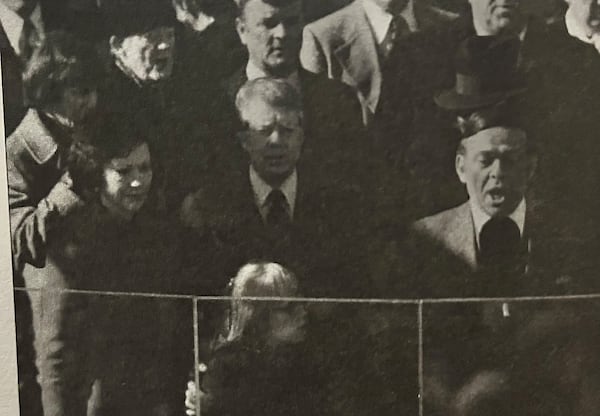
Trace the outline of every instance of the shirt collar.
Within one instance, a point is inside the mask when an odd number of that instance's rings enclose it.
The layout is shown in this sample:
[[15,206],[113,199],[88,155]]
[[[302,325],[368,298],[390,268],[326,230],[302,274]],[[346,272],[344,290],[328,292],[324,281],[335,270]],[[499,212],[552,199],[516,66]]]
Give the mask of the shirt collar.
[[[0,21],[11,46],[18,56],[21,54],[19,46],[19,41],[23,30],[24,20],[18,14],[7,7],[4,3],[0,1]],[[43,34],[44,30],[41,9],[40,5],[38,3],[31,14],[29,19],[38,32]]]
[[[246,75],[248,80],[252,80],[260,78],[268,77],[270,76],[266,73],[251,61],[249,60],[246,67]],[[297,69],[284,79],[287,81],[297,89],[300,91],[300,81]]]
[[[393,15],[380,7],[372,0],[363,0],[362,2],[365,13],[374,34],[376,42],[379,44],[383,41],[388,31]],[[414,12],[414,0],[409,0],[406,7],[400,14],[403,17],[411,31],[416,31],[418,27],[417,21]]]
[[[479,236],[483,227],[491,218],[491,216],[484,212],[478,204],[471,198],[469,202],[476,233],[477,243],[479,247]],[[525,199],[523,198],[517,207],[508,217],[516,223],[519,229],[521,236],[523,235],[524,227],[525,223],[526,205]]]
[[592,32],[593,33],[589,33],[584,26],[583,28],[574,16],[571,8],[569,8],[565,15],[565,22],[567,30],[570,36],[574,37],[578,39],[587,44],[594,44],[594,38],[599,35]]
[[[249,171],[250,182],[254,192],[256,202],[262,214],[267,212],[264,211],[267,198],[272,190],[274,189],[263,180],[256,171],[253,166],[250,166],[250,173]],[[297,172],[295,169],[284,181],[279,188],[285,197],[289,207],[291,216],[293,217],[297,191]]]

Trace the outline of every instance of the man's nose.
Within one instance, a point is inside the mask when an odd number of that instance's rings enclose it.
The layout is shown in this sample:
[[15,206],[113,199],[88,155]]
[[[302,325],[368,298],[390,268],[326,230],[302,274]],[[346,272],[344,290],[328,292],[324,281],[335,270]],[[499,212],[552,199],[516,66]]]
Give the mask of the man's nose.
[[282,133],[281,133],[280,129],[276,128],[274,128],[270,136],[269,137],[269,143],[273,145],[278,145],[282,143],[283,139]]
[[506,163],[504,162],[499,158],[494,160],[494,161],[490,167],[490,176],[494,177],[495,178],[499,178],[503,176],[505,172],[506,168]]
[[280,22],[279,24],[272,29],[273,36],[277,38],[284,38],[288,33],[288,29],[284,23]]

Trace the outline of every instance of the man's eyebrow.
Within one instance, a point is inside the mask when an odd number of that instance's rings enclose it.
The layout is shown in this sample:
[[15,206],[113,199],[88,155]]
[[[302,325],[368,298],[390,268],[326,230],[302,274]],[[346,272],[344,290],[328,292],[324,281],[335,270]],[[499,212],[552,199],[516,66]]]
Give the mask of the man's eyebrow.
[[260,129],[273,127],[275,124],[275,122],[274,121],[271,121],[267,122],[263,122],[249,124],[252,125],[250,126],[256,129]]

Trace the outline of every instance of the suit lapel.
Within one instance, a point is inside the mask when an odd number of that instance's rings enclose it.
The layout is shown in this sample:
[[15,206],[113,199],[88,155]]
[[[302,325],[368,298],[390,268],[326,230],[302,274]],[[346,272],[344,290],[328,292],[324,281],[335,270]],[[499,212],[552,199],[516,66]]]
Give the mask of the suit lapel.
[[378,53],[373,34],[365,13],[360,2],[356,1],[352,6],[353,18],[347,20],[350,24],[355,25],[353,29],[345,32],[353,34],[344,44],[334,50],[334,55],[344,70],[342,77],[342,81],[357,88],[363,97],[371,111],[374,113],[379,99],[381,84],[381,72]]
[[449,235],[447,236],[448,247],[455,255],[461,259],[473,270],[477,270],[477,250],[475,236],[474,226],[468,201],[455,209],[455,214],[450,217],[450,224],[448,228]]
[[264,227],[264,222],[256,203],[254,192],[250,181],[247,171],[242,182],[243,188],[240,195],[246,195],[242,198],[243,202],[243,206],[241,208],[241,212],[245,213],[243,220],[246,225],[251,226],[257,229],[260,229]]

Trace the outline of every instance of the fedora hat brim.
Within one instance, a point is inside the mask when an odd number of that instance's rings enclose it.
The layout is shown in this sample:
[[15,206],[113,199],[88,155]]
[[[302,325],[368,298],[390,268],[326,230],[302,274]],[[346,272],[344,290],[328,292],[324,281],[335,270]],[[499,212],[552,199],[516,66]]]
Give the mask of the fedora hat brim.
[[446,110],[458,111],[473,110],[497,104],[507,99],[522,94],[527,88],[516,88],[510,90],[486,94],[474,95],[463,95],[458,93],[453,89],[440,92],[434,98],[435,103],[440,107]]

